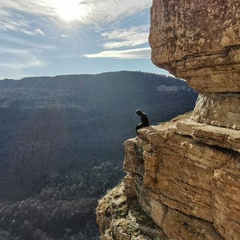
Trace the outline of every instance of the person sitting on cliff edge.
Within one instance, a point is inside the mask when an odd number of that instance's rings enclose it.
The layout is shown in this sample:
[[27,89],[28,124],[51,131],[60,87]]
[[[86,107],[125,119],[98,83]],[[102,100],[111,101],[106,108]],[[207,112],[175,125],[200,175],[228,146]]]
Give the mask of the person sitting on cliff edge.
[[135,113],[139,116],[140,116],[141,120],[141,123],[137,124],[139,125],[136,125],[135,129],[138,136],[139,136],[138,131],[138,129],[145,127],[148,127],[149,125],[149,121],[147,116],[146,113],[143,112],[139,110],[138,109]]

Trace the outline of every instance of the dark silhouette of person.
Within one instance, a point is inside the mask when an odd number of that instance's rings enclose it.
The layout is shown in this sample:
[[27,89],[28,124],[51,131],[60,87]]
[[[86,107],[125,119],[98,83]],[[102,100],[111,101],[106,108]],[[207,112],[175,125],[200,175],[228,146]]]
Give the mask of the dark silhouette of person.
[[139,110],[137,110],[136,113],[139,117],[140,115],[141,121],[141,123],[140,123],[135,127],[137,135],[139,136],[138,133],[138,129],[149,126],[149,122],[148,118],[146,114]]

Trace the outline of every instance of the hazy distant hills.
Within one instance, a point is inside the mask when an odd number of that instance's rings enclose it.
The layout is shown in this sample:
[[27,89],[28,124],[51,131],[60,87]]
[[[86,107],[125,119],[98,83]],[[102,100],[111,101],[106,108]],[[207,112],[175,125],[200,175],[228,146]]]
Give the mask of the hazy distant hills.
[[[10,233],[21,236],[25,239],[41,239],[36,235],[60,239],[62,235],[75,236],[81,231],[82,236],[75,239],[91,239],[91,231],[86,224],[93,221],[92,215],[97,199],[108,189],[115,185],[123,175],[121,169],[123,158],[123,141],[136,135],[134,128],[140,120],[134,111],[140,109],[147,113],[151,124],[156,124],[193,109],[196,100],[197,94],[182,81],[175,78],[148,73],[123,71],[90,75],[74,75],[50,77],[41,77],[25,78],[21,80],[0,80],[0,202],[0,227]],[[49,212],[49,203],[55,215],[45,214],[44,224],[24,226],[24,219],[31,219],[31,213],[25,213],[28,207],[33,205],[42,211]],[[21,200],[25,200],[24,214],[19,212]],[[18,220],[16,225],[12,226],[10,221],[15,213]],[[42,220],[42,214],[36,212],[35,216],[37,222]],[[65,202],[65,207],[58,209],[55,204]],[[81,206],[81,211],[72,210],[71,207]],[[76,212],[69,218],[68,211]],[[41,231],[34,235],[37,227]],[[66,232],[73,225],[74,230]],[[53,223],[53,228],[45,228]],[[22,234],[27,231],[29,236]]]
[[[105,161],[118,162],[120,167],[123,159],[123,150],[122,145],[125,140],[136,135],[134,127],[140,121],[139,117],[135,114],[135,110],[140,109],[147,113],[151,124],[155,124],[167,120],[185,112],[193,109],[197,94],[187,86],[185,82],[171,77],[147,73],[126,71],[124,72],[113,72],[94,75],[76,75],[49,77],[43,77],[25,78],[21,80],[6,80],[0,81],[0,176],[0,194],[0,200],[9,197],[20,198],[32,193],[33,183],[37,182],[44,174],[50,174],[52,169],[62,170],[77,169],[88,169],[100,164]],[[12,188],[6,188],[5,182],[8,186],[15,181]],[[9,183],[9,176],[12,177]],[[24,185],[24,191],[21,190]]]

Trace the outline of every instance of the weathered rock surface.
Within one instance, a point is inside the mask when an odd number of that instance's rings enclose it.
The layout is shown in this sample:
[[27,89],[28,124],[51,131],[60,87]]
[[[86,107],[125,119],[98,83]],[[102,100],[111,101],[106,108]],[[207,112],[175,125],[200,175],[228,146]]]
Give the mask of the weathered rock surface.
[[[218,126],[231,128],[240,130],[240,104],[239,106],[240,79],[240,2],[223,0],[207,1],[201,0],[193,1],[185,0],[181,1],[169,0],[153,0],[151,12],[151,27],[149,40],[152,50],[152,61],[158,66],[167,69],[177,77],[186,79],[189,85],[201,93],[194,112],[193,119],[196,121]],[[229,93],[227,96],[222,93]]]
[[[200,94],[197,101],[192,118],[194,120],[198,122],[205,123],[212,125],[240,130],[240,94],[220,94],[213,93],[205,95]],[[240,77],[239,80],[240,83]]]
[[153,0],[153,4],[151,12],[151,28],[149,40],[152,50],[152,61],[158,66],[166,69],[178,77],[186,79],[191,86],[200,92],[239,92],[240,90],[240,28],[240,2],[229,0],[218,0],[210,1],[198,0],[194,1],[186,0],[181,1],[169,0]]
[[[194,111],[162,124],[140,129],[138,138],[130,139],[125,142],[125,159],[123,167],[127,174],[120,186],[110,192],[100,201],[97,211],[97,217],[101,233],[101,239],[138,239],[205,240],[240,240],[240,234],[240,10],[240,1],[222,0],[209,1],[199,0],[194,1],[186,0],[181,1],[169,0],[154,0],[151,12],[151,30],[149,39],[152,50],[152,60],[157,66],[165,68],[178,77],[185,78],[191,86],[200,92]],[[141,213],[146,221],[150,220],[151,224],[144,228],[144,224],[139,221]],[[124,214],[116,209],[124,205]]]
[[125,192],[125,187],[123,183],[122,183],[110,192],[101,200],[97,209],[97,220],[101,234],[101,239],[106,240],[120,239],[121,240],[138,240],[143,239],[145,240],[158,239],[161,237],[163,240],[167,238],[162,229],[157,226],[143,211],[140,206],[135,196],[128,196]]
[[[142,129],[139,131],[141,138],[130,139],[125,142],[125,159],[123,168],[128,174],[125,178],[122,184],[124,199],[131,199],[136,197],[138,203],[141,208],[154,222],[159,227],[158,232],[162,230],[168,239],[240,239],[240,154],[236,151],[232,150],[232,146],[227,142],[222,141],[222,135],[227,135],[224,128],[215,127],[195,122],[190,118],[192,113],[190,113],[163,124]],[[113,224],[120,215],[111,213],[111,220],[100,221],[100,226],[109,221],[109,225]],[[240,135],[240,131],[229,129],[229,136]],[[130,239],[135,239],[135,231],[130,232]],[[147,239],[145,236],[139,235],[139,239]],[[111,235],[112,239],[124,239],[122,238],[114,237]],[[107,215],[106,213],[100,214],[98,209],[98,216],[103,215]],[[106,196],[107,201],[114,203]],[[112,232],[111,228],[107,227],[108,231]],[[104,205],[100,202],[100,209]],[[204,137],[199,132],[204,132]]]

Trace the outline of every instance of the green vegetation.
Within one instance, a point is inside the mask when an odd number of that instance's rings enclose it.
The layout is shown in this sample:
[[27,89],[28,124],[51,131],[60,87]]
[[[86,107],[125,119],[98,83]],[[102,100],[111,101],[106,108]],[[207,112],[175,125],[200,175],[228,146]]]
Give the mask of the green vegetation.
[[0,81],[0,231],[0,237],[2,233],[7,239],[74,239],[97,239],[98,234],[94,214],[97,200],[120,181],[124,174],[121,169],[124,156],[123,143],[128,138],[135,137],[135,126],[140,120],[135,114],[135,109],[140,109],[147,113],[151,124],[168,120],[180,114],[193,109],[197,94],[187,86],[185,82],[169,77],[153,74],[137,72],[114,72],[95,75],[81,75],[27,78],[18,81],[8,80]]

